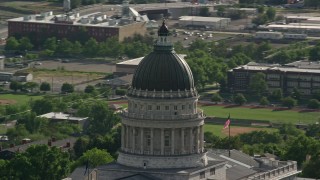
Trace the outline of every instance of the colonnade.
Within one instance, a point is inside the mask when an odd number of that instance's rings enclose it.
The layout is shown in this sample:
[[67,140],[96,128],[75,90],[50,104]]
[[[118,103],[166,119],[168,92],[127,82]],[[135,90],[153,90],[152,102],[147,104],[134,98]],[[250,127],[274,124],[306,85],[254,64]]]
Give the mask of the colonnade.
[[121,133],[121,147],[122,151],[129,153],[149,155],[176,155],[187,154],[202,153],[204,146],[204,138],[203,125],[198,126],[194,127],[178,128],[150,128],[136,127],[130,126],[123,124]]

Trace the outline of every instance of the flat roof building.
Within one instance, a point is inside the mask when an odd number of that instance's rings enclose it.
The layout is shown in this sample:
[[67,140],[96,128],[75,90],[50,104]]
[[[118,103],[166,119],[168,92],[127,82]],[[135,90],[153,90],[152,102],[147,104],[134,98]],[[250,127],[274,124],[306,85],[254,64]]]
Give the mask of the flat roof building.
[[266,77],[266,81],[268,86],[268,90],[271,91],[275,89],[281,89],[284,94],[290,94],[295,87],[300,91],[302,95],[308,96],[314,94],[320,90],[320,61],[316,62],[302,61],[298,61],[296,62],[287,64],[282,66],[278,64],[269,64],[249,63],[246,65],[240,66],[233,69],[228,72],[228,86],[231,92],[247,92],[249,87],[251,76],[259,72],[265,73]]
[[224,29],[228,27],[231,21],[231,19],[229,18],[209,17],[191,16],[181,16],[179,20],[179,26],[184,28],[191,29],[212,29],[210,30]]
[[146,31],[146,22],[142,20],[144,18],[139,18],[141,21],[135,21],[135,18],[128,17],[117,19],[111,16],[107,16],[106,13],[101,12],[97,12],[80,16],[80,13],[75,13],[55,15],[51,11],[44,13],[24,16],[8,20],[8,32],[9,36],[30,36],[35,37],[38,41],[42,40],[46,38],[55,36],[59,39],[66,38],[74,40],[77,40],[85,35],[89,37],[93,37],[98,41],[104,41],[108,38],[112,37],[116,37],[120,41],[124,40],[124,38],[129,37],[135,34],[139,34],[144,35]]

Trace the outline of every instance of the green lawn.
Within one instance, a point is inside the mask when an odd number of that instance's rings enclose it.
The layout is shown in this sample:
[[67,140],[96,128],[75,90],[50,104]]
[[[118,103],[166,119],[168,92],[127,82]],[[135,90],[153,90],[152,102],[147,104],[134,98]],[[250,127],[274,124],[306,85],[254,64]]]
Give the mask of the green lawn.
[[7,130],[5,126],[0,124],[0,134],[6,134],[6,132]]
[[[222,134],[223,126],[225,125],[218,125],[209,123],[205,123],[204,127],[204,131],[207,132],[211,132],[215,135],[221,137],[226,137],[227,135],[226,136],[223,132]],[[237,129],[236,131],[243,129],[246,129],[245,132],[256,131],[258,130],[263,131],[273,132],[278,131],[277,129],[273,128],[262,127],[250,126],[246,127],[242,126],[231,126],[231,130],[232,132],[232,128]],[[251,129],[252,127],[252,131]]]
[[29,102],[31,100],[35,100],[40,99],[43,97],[40,95],[31,95],[15,94],[1,94],[0,96],[0,100],[13,100],[17,102],[15,103],[22,105],[20,104],[25,104]]
[[202,106],[199,108],[203,109],[206,116],[212,116],[224,118],[228,118],[227,117],[230,112],[231,118],[232,119],[241,119],[264,120],[268,120],[275,123],[311,123],[320,122],[320,113],[318,112],[306,112],[302,113],[295,111],[290,110],[278,111],[272,111],[272,109],[256,109],[237,107],[230,108],[226,108],[222,106]]

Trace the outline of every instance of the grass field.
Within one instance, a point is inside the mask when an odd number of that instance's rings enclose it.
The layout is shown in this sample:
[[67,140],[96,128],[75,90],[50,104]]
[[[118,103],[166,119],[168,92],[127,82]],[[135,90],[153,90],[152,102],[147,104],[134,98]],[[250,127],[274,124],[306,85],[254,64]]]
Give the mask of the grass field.
[[208,116],[212,116],[224,118],[228,118],[227,117],[230,112],[231,118],[232,119],[241,119],[264,120],[268,120],[274,123],[312,123],[319,122],[320,120],[320,113],[318,112],[298,112],[293,110],[275,111],[271,110],[273,109],[256,109],[240,107],[226,108],[222,106],[201,106],[200,108],[204,110],[204,113]]
[[43,97],[39,95],[30,95],[14,94],[1,94],[0,96],[0,100],[9,100],[14,103],[19,104],[25,104],[29,102],[31,100],[35,100],[40,99]]
[[5,134],[6,132],[6,127],[5,126],[0,124],[0,134]]
[[[230,132],[231,136],[232,136],[243,133],[247,133],[253,131],[263,131],[274,132],[278,130],[273,128],[257,127],[251,127],[235,126],[231,126]],[[221,137],[226,137],[228,134],[228,129],[223,129],[223,125],[216,125],[214,124],[206,123],[204,127],[204,131],[207,132],[211,132],[215,135]]]

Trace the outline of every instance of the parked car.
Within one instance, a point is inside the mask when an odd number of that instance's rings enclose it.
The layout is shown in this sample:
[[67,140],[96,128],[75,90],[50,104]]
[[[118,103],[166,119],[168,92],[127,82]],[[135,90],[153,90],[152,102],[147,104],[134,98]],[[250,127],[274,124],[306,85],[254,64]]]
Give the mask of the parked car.
[[61,61],[63,62],[61,63],[67,63],[71,61],[67,59],[65,59]]

